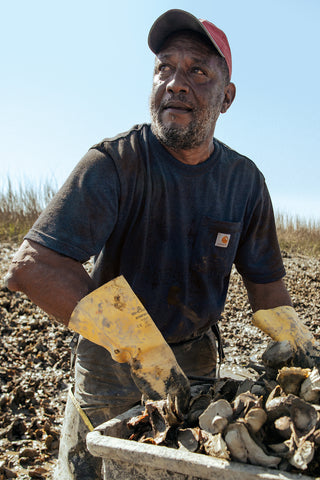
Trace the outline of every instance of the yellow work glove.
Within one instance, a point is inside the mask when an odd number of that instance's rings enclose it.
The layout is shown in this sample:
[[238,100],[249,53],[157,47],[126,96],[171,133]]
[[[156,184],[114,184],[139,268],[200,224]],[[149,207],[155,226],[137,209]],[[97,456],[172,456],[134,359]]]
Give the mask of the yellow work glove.
[[176,360],[174,354],[142,304],[131,289],[124,277],[120,276],[98,288],[82,299],[77,305],[72,313],[68,326],[85,338],[107,349],[115,361],[122,363],[126,362],[130,365],[132,377],[142,393],[152,400],[165,399],[169,393],[176,406],[177,414],[187,412],[190,395],[190,386],[187,378]]
[[[287,341],[291,348],[291,353],[286,350],[282,350],[280,356],[280,350],[275,352],[275,357],[270,356],[271,351],[268,346],[266,352],[262,355],[262,360],[272,367],[278,369],[283,360],[287,365],[290,360],[290,365],[312,368],[315,366],[320,366],[320,351],[316,349],[318,345],[313,335],[301,321],[293,308],[289,306],[284,306],[263,310],[259,310],[253,314],[253,324],[268,335],[277,342],[282,342]],[[284,356],[284,352],[288,352]]]
[[280,306],[275,308],[264,310],[259,310],[253,314],[253,324],[267,334],[274,340],[280,342],[286,340],[290,343],[294,351],[301,350],[305,353],[313,355],[316,355],[315,349],[318,345],[313,335],[312,334],[299,318],[292,306]]

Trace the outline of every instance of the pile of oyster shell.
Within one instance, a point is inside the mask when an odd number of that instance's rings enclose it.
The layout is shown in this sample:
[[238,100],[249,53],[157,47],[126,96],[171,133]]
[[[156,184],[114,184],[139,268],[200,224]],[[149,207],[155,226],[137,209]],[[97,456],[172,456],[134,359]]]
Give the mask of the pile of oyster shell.
[[318,368],[283,367],[278,372],[275,379],[271,380],[264,373],[256,381],[247,379],[242,381],[225,378],[216,380],[211,384],[193,386],[188,414],[180,420],[174,412],[174,405],[170,405],[170,399],[146,402],[144,411],[141,416],[132,418],[128,423],[131,433],[131,439],[141,442],[167,446],[205,454],[224,459],[279,469],[285,471],[303,471],[310,474],[320,474],[320,374]]

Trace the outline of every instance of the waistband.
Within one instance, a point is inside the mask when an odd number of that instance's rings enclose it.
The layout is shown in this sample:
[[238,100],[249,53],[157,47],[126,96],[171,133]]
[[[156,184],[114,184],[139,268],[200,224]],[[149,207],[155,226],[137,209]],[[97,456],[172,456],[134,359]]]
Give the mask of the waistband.
[[225,357],[220,330],[218,325],[217,323],[209,327],[207,326],[202,329],[201,329],[196,332],[190,337],[181,341],[182,342],[170,342],[169,345],[173,347],[186,344],[191,343],[195,340],[196,340],[203,336],[203,335],[213,333],[217,340],[218,346],[219,361],[221,362]]

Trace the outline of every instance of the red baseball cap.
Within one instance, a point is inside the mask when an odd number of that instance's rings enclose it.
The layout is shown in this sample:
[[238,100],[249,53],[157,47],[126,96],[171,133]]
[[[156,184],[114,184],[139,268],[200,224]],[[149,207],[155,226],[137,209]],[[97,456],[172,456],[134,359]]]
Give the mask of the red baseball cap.
[[154,53],[158,53],[165,39],[171,34],[180,30],[192,30],[205,35],[212,43],[218,52],[225,60],[228,67],[230,77],[231,79],[232,67],[232,63],[231,52],[227,37],[222,30],[221,30],[212,23],[206,20],[196,18],[195,16],[183,10],[177,9],[171,9],[164,13],[155,21],[150,30],[148,38],[148,44],[150,48]]

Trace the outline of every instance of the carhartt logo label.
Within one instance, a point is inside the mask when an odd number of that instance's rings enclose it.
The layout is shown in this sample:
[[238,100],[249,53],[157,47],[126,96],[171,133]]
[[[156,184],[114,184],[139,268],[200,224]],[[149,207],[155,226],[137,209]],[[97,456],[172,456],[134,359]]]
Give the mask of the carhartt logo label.
[[218,233],[217,236],[215,244],[215,246],[225,248],[228,246],[230,239],[231,235],[229,234],[222,233]]

